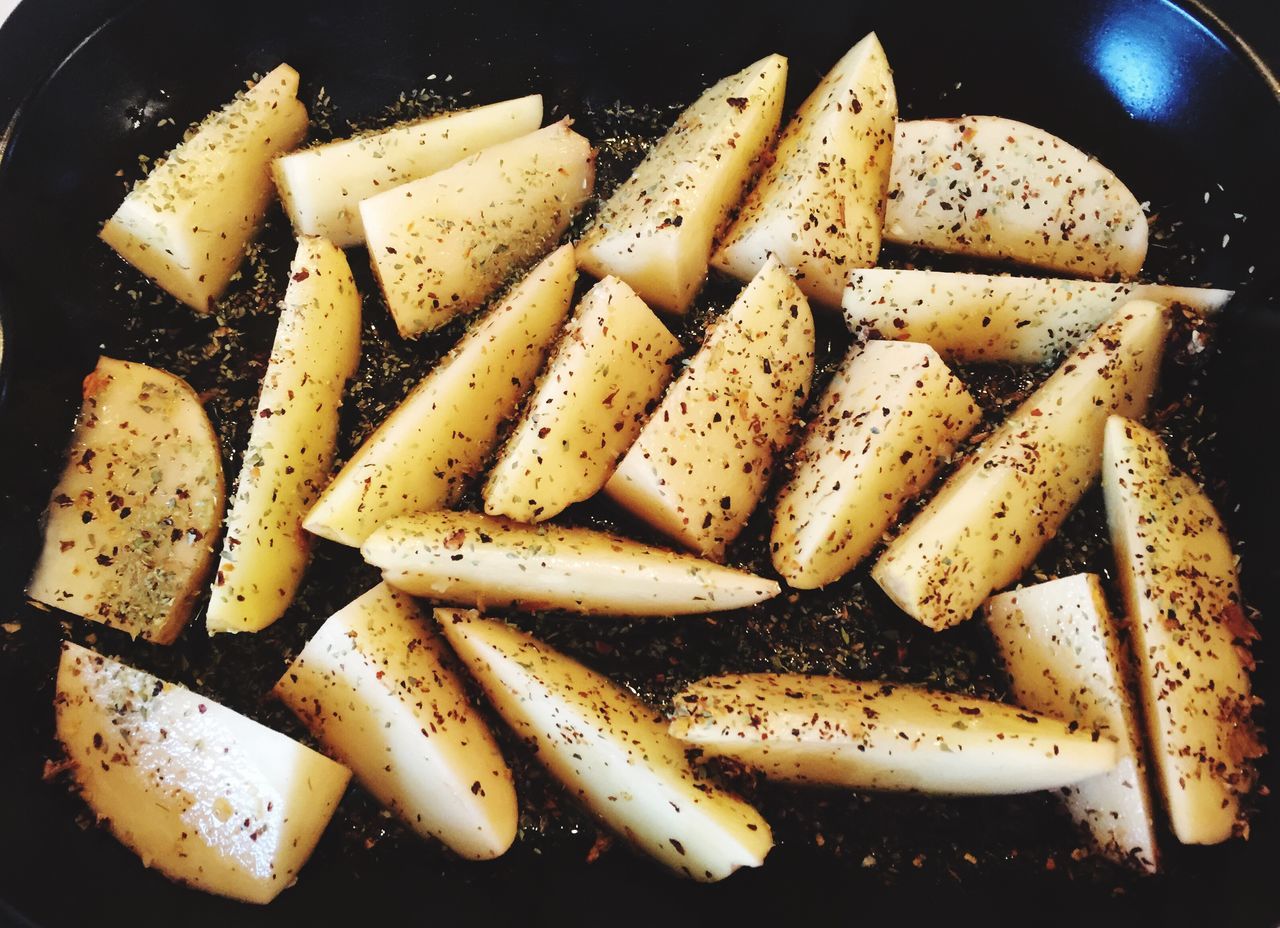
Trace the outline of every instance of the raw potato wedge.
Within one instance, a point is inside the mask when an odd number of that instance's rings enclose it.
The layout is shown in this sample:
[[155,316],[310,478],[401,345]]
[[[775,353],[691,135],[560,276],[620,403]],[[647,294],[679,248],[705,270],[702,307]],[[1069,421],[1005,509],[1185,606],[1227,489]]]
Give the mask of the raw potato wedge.
[[512,775],[488,727],[468,699],[437,628],[422,615],[409,596],[379,584],[327,619],[274,687],[274,693],[303,721],[328,752],[350,767],[361,784],[419,835],[439,840],[460,856],[474,861],[501,856],[514,841],[517,827],[517,801]]
[[505,623],[481,618],[477,613],[440,609],[434,613],[451,645],[509,726],[535,749],[538,760],[586,807],[631,844],[681,875],[707,882],[723,879],[739,868],[760,866],[773,844],[771,829],[758,812],[739,798],[695,776],[681,744],[670,737],[662,715],[607,679]]
[[362,201],[359,206],[372,265],[400,334],[406,338],[432,331],[456,316],[476,309],[518,268],[544,253],[563,234],[594,188],[594,153],[588,141],[570,129],[570,120],[563,120],[531,134],[487,148],[452,167]]
[[393,520],[381,526],[361,549],[367,562],[382,570],[385,581],[414,595],[458,605],[540,611],[551,608],[598,615],[658,615],[699,614],[746,607],[777,596],[780,587],[773,581],[697,558],[588,529],[527,525],[477,514],[442,510]]
[[1239,797],[1252,789],[1254,777],[1251,761],[1263,753],[1251,715],[1254,703],[1248,674],[1253,665],[1248,649],[1258,634],[1242,609],[1235,555],[1220,516],[1201,488],[1190,478],[1175,469],[1157,435],[1135,422],[1115,415],[1106,424],[1103,458],[1103,488],[1118,576],[1130,621],[1153,764],[1175,836],[1185,844],[1214,844],[1232,837],[1241,825]]
[[496,444],[499,426],[515,413],[519,401],[530,388],[569,310],[577,274],[571,246],[563,246],[547,257],[512,290],[504,301],[479,321],[369,437],[326,488],[302,523],[306,531],[343,544],[357,547],[382,523],[395,516],[448,506],[458,498],[468,479],[477,473]]
[[621,454],[630,446],[672,375],[671,360],[683,350],[680,343],[634,292],[618,278],[607,277],[588,292],[569,321],[520,420],[493,467],[484,490],[485,512],[527,522],[540,522],[595,494],[609,478]]
[[785,90],[787,59],[773,54],[714,84],[686,109],[625,182],[611,195],[578,244],[578,264],[596,277],[616,276],[632,287],[649,306],[675,313],[685,313],[704,282],[715,236],[743,194],[778,128]]
[[875,341],[848,357],[835,374],[814,413],[803,443],[795,455],[794,473],[778,494],[771,540],[773,566],[792,588],[811,589],[826,585],[847,573],[872,551],[907,502],[927,486],[940,467],[981,420],[982,410],[930,346],[905,342]]
[[874,266],[879,255],[897,114],[896,95],[888,61],[874,32],[860,40],[832,69],[800,107],[779,138],[772,162],[765,170],[712,257],[712,266],[744,281],[751,280],[772,253],[794,272],[799,286],[810,299],[834,308],[839,305],[851,268]]
[[1004,361],[1040,365],[1073,348],[1131,299],[1143,299],[1168,305],[1181,304],[1207,316],[1221,309],[1234,295],[1233,291],[1206,288],[1100,282],[1074,279],[1021,277],[880,268],[853,271],[842,304],[850,329],[884,338],[927,343],[948,359],[964,362]]
[[196,131],[138,182],[100,232],[102,240],[169,294],[199,312],[207,312],[224,291],[243,260],[245,247],[257,232],[273,195],[269,164],[276,155],[294,148],[306,134],[308,116],[304,105],[296,99],[299,77],[293,68],[282,64],[223,108],[207,117]]
[[481,149],[531,133],[541,125],[543,108],[541,95],[533,95],[401,124],[388,129],[311,147],[276,158],[272,164],[274,183],[297,235],[322,235],[341,248],[364,244],[365,236],[359,210],[360,202],[374,195],[443,170]]
[[774,257],[770,259],[732,305],[710,328],[701,349],[686,365],[605,486],[606,493],[637,516],[698,553],[718,559],[745,525],[769,483],[775,454],[789,444],[796,415],[806,402],[814,366],[814,328],[810,310],[804,295]]
[[1099,578],[1093,574],[1079,574],[996,595],[985,604],[987,622],[1009,675],[1013,697],[1019,706],[1079,724],[1081,728],[1117,739],[1120,760],[1114,769],[1063,789],[1063,800],[1070,815],[1091,834],[1095,845],[1108,857],[1153,873],[1157,868],[1157,844],[1137,712],[1127,686],[1126,661],[1120,637],[1110,615]]
[[256,632],[276,621],[291,604],[309,560],[310,542],[300,523],[329,477],[338,433],[339,412],[346,382],[354,375],[360,359],[361,302],[344,253],[323,238],[302,237],[290,270],[290,280],[282,303],[276,335],[227,519],[227,529],[207,611],[207,632]]
[[1013,583],[1033,561],[1100,473],[1103,428],[1108,414],[1143,415],[1156,385],[1169,323],[1166,309],[1148,301],[1132,301],[1124,306],[1087,341],[960,465],[937,495],[890,544],[872,569],[872,577],[899,607],[930,628],[938,631],[968,619],[990,593]]
[[1130,277],[1138,273],[1146,256],[1148,237],[1147,219],[1137,199],[1110,170],[1063,140],[1039,128],[1001,117],[970,116],[898,122],[884,232],[884,239],[902,244],[1016,262],[1092,278]]
[[670,734],[707,755],[728,757],[759,770],[766,778],[805,784],[960,795],[1022,794],[1072,784],[1111,769],[1117,761],[1116,742],[1071,729],[1066,723],[1005,704],[903,685],[788,674],[743,674],[704,678],[673,697],[676,716],[670,724]]
[[226,500],[219,444],[197,395],[184,380],[145,365],[103,357],[84,382],[82,406],[62,477],[54,489],[45,516],[43,549],[26,592],[32,599],[158,644],[172,644],[186,623],[211,566]]
[[82,798],[118,840],[137,855],[145,867],[154,867],[173,881],[249,903],[266,904],[293,883],[329,821],[349,782],[350,771],[324,756],[213,701],[66,641],[58,670],[55,701],[57,738],[63,745]]

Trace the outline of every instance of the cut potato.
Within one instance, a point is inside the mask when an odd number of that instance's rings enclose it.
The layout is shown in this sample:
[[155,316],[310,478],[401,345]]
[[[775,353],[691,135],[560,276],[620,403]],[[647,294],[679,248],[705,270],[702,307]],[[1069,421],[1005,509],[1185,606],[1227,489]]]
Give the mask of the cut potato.
[[380,524],[393,517],[448,506],[458,498],[468,479],[477,473],[496,444],[499,427],[515,413],[519,401],[532,384],[569,309],[577,274],[571,246],[563,246],[542,261],[444,357],[364,443],[327,487],[302,523],[306,531],[343,544],[358,547]]
[[765,170],[712,258],[712,265],[742,280],[751,280],[772,253],[794,272],[798,283],[809,298],[827,306],[838,307],[851,269],[874,266],[879,255],[897,114],[896,95],[888,61],[874,32],[860,40],[833,68],[800,107],[779,138],[772,162]]
[[512,775],[488,727],[468,699],[437,630],[426,622],[408,595],[380,584],[328,618],[276,685],[274,692],[307,726],[328,751],[352,769],[360,783],[419,835],[438,839],[465,859],[490,859],[502,855],[514,841],[517,827],[517,803]]
[[145,365],[103,357],[84,382],[82,407],[63,473],[46,510],[43,548],[26,594],[33,599],[157,644],[171,644],[185,626],[211,565],[225,504],[222,465],[217,439],[197,396],[184,380]]
[[205,622],[209,633],[258,631],[276,621],[291,604],[309,559],[310,543],[300,523],[329,476],[339,427],[338,417],[345,384],[355,373],[360,358],[361,302],[344,253],[323,238],[303,237],[293,261],[274,342],[227,521],[227,529]]
[[716,612],[753,605],[779,594],[776,582],[692,557],[587,529],[526,525],[473,513],[438,511],[388,521],[369,538],[362,550],[367,561],[382,570],[385,581],[414,595],[460,605],[540,611],[551,608],[591,614],[624,615],[668,615]]
[[594,188],[594,153],[588,141],[570,129],[570,120],[563,120],[531,134],[489,147],[452,167],[361,201],[360,211],[372,265],[400,334],[410,338],[436,329],[458,315],[478,308],[516,269],[542,254],[563,234]]
[[613,275],[625,281],[652,307],[680,314],[686,311],[704,282],[715,236],[746,189],[779,125],[787,75],[787,59],[773,54],[716,83],[687,108],[626,181],[613,193],[578,244],[579,266],[598,277]]
[[1063,798],[1070,815],[1089,831],[1097,847],[1109,857],[1154,872],[1157,867],[1157,842],[1136,709],[1127,687],[1126,663],[1120,638],[1110,615],[1099,578],[1092,574],[1078,574],[994,596],[986,604],[987,621],[1009,675],[1014,699],[1025,708],[1079,724],[1083,728],[1117,739],[1120,761],[1113,770],[1063,789]]
[[533,748],[539,761],[592,812],[640,850],[676,872],[699,881],[721,880],[740,867],[761,865],[773,843],[770,827],[756,810],[737,797],[695,777],[682,745],[669,736],[662,715],[607,679],[514,628],[471,612],[441,609],[435,615],[449,641],[506,722]]
[[1107,421],[1103,457],[1103,487],[1118,575],[1130,620],[1153,763],[1175,835],[1182,843],[1211,844],[1229,839],[1241,824],[1239,797],[1251,790],[1254,776],[1251,761],[1262,753],[1251,715],[1254,703],[1248,672],[1254,665],[1247,649],[1258,634],[1242,610],[1235,555],[1221,518],[1199,485],[1173,467],[1157,435],[1133,421],[1117,416]]
[[180,301],[203,313],[221,296],[243,260],[245,247],[257,232],[273,195],[269,164],[275,156],[296,146],[306,134],[308,116],[304,105],[296,99],[299,75],[284,63],[222,109],[207,117],[196,132],[155,165],[149,174],[135,186],[101,232],[101,238],[123,258]]
[[814,329],[810,309],[803,294],[775,258],[771,258],[733,304],[710,328],[701,349],[687,364],[605,486],[605,491],[617,502],[659,530],[705,556],[719,558],[746,523],[769,483],[775,454],[789,444],[796,415],[806,402],[814,366]]
[[853,271],[842,304],[851,329],[884,338],[927,343],[948,358],[963,362],[1004,361],[1029,364],[1045,363],[1075,346],[1131,299],[1143,299],[1168,305],[1181,304],[1207,315],[1220,310],[1234,295],[1233,291],[1207,288],[1101,282],[1058,278],[1039,278],[878,268]]
[[1148,224],[1138,200],[1110,170],[1063,140],[1039,128],[1001,117],[970,116],[898,122],[884,232],[885,239],[902,244],[1016,262],[1093,278],[1131,277],[1140,270],[1147,252]]
[[1001,703],[885,682],[857,682],[831,677],[784,674],[741,674],[706,678],[688,687],[673,699],[677,715],[670,724],[670,734],[707,755],[728,757],[759,770],[767,778],[804,784],[948,794],[1015,794],[1055,788],[1106,772],[1117,762],[1116,742],[1071,729],[1066,723]]
[[596,284],[584,297],[566,327],[520,421],[492,469],[484,490],[485,512],[533,523],[551,518],[572,504],[591,497],[606,483],[622,453],[630,446],[672,375],[670,361],[682,351],[680,343],[626,284],[611,276]]
[[293,883],[330,819],[348,784],[351,771],[306,747],[206,698],[67,641],[64,645],[55,688],[56,729],[82,797],[115,837],[143,861],[176,882],[245,902],[268,903]]
[[363,244],[365,237],[359,209],[360,202],[374,195],[443,170],[481,149],[531,133],[542,123],[542,96],[533,95],[461,111],[425,118],[380,131],[319,145],[276,158],[272,165],[273,176],[283,204],[297,235],[322,235],[341,248]]
[[1097,477],[1100,469],[1103,428],[1109,414],[1142,415],[1156,386],[1169,323],[1166,309],[1149,301],[1131,301],[1077,350],[957,469],[937,495],[892,542],[873,568],[872,577],[900,608],[930,628],[940,630],[968,619],[990,593],[1013,583],[1033,561]]
[[981,409],[932,348],[914,343],[878,341],[849,356],[835,374],[814,413],[804,441],[796,455],[794,473],[778,494],[771,543],[773,566],[790,586],[805,589],[820,587],[843,576],[871,552],[907,502],[927,486],[940,467],[982,418]]

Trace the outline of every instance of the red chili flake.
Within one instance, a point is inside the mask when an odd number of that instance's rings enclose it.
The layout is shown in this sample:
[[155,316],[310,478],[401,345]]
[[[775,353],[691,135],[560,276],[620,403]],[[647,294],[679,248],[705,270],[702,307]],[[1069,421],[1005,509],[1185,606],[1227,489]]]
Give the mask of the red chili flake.
[[748,104],[748,98],[744,97],[732,97],[725,100],[729,105],[742,113],[746,108]]
[[309,272],[306,268],[302,268],[291,277],[294,282],[300,282],[305,280],[310,276]]
[[462,545],[466,536],[466,530],[460,528],[455,531],[446,538],[443,546],[448,550],[458,550]]

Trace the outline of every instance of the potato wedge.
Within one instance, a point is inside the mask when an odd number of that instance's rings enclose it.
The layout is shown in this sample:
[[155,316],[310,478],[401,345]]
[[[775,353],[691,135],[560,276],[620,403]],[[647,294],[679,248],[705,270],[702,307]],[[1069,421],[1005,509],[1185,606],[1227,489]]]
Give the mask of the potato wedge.
[[476,309],[518,268],[547,251],[564,232],[594,187],[594,153],[588,141],[570,129],[570,120],[563,120],[526,136],[494,145],[447,169],[364,200],[359,206],[372,265],[400,334],[407,339],[434,330],[456,316]]
[[306,134],[308,116],[304,105],[296,98],[299,76],[294,69],[283,63],[252,87],[204,120],[196,132],[155,165],[146,177],[138,182],[100,232],[103,241],[163,289],[198,312],[207,312],[224,291],[244,258],[244,249],[257,232],[273,195],[269,164],[275,156],[296,146]]
[[707,613],[750,606],[778,595],[778,583],[697,558],[588,529],[527,525],[473,513],[440,511],[392,520],[373,533],[361,549],[367,562],[380,569],[389,584],[417,596],[458,605],[539,611],[550,608],[592,614],[645,616]]
[[872,569],[872,577],[899,607],[931,629],[942,630],[969,618],[989,594],[1014,582],[1032,562],[1096,478],[1100,469],[1103,426],[1109,414],[1142,415],[1156,384],[1169,323],[1166,309],[1148,301],[1132,301],[1123,307],[1075,352],[953,473],[942,489],[890,544]]
[[187,621],[211,566],[226,500],[219,443],[196,394],[184,380],[145,365],[103,357],[84,383],[82,407],[63,473],[46,509],[42,551],[26,592],[32,599],[161,645],[173,643]]
[[1011,261],[1092,278],[1131,277],[1141,269],[1147,250],[1148,225],[1139,201],[1111,171],[1065,141],[1037,127],[1001,117],[969,116],[898,122],[884,230],[885,240],[936,250]]
[[739,798],[695,776],[682,746],[668,735],[662,715],[607,679],[505,623],[481,618],[477,613],[439,608],[435,614],[446,637],[509,726],[535,749],[538,760],[589,810],[638,849],[678,873],[705,883],[722,879],[739,868],[760,866],[773,844],[771,829],[757,811]]
[[478,860],[500,857],[514,841],[517,827],[517,801],[512,775],[487,725],[467,697],[436,626],[423,617],[410,597],[383,584],[376,586],[327,619],[278,681],[273,691],[309,728],[327,752],[351,768],[359,782],[409,827],[422,836],[439,840],[462,858]]
[[896,94],[888,61],[875,33],[870,33],[845,54],[801,105],[779,138],[772,163],[766,168],[712,257],[711,265],[743,281],[751,280],[772,253],[793,271],[800,287],[810,299],[831,307],[839,306],[851,268],[874,267],[879,253],[897,115]]
[[413,121],[379,131],[315,146],[278,157],[271,163],[275,185],[296,234],[324,236],[341,248],[364,244],[365,237],[359,209],[360,202],[379,193],[441,171],[481,149],[534,132],[542,122],[542,96],[532,95]]
[[338,433],[338,417],[345,386],[359,365],[361,332],[361,300],[344,253],[324,238],[302,237],[290,269],[290,279],[281,308],[276,335],[227,520],[227,528],[206,617],[207,632],[256,632],[276,621],[291,604],[309,560],[310,542],[300,523],[329,477]]
[[577,275],[571,247],[566,245],[549,255],[520,282],[501,303],[478,322],[370,436],[326,488],[304,520],[303,527],[311,533],[349,546],[359,546],[379,524],[395,516],[447,506],[455,501],[469,479],[477,473],[496,444],[499,426],[514,413],[520,400],[532,384],[568,312]]
[[82,798],[116,838],[143,861],[176,882],[241,901],[266,904],[293,883],[329,821],[349,782],[350,771],[324,756],[213,701],[77,645],[65,641],[57,677],[55,702],[57,738],[63,745]]
[[834,375],[810,421],[805,439],[795,456],[794,472],[777,496],[771,542],[773,566],[790,586],[803,589],[821,587],[843,576],[871,552],[907,502],[927,486],[940,467],[981,419],[981,409],[932,348],[915,343],[876,341],[848,357]]
[[745,525],[769,483],[775,454],[789,444],[795,417],[806,401],[812,378],[814,359],[814,327],[807,301],[786,270],[772,257],[726,312],[710,326],[701,350],[688,362],[606,484],[605,492],[632,513],[686,546],[708,557],[719,558]]
[[1157,435],[1133,421],[1114,415],[1106,424],[1103,458],[1103,489],[1119,580],[1129,617],[1153,763],[1174,833],[1183,844],[1214,844],[1232,837],[1241,825],[1239,798],[1253,787],[1252,760],[1262,753],[1252,716],[1253,704],[1249,674],[1253,663],[1247,648],[1258,635],[1242,609],[1235,554],[1219,514],[1195,481],[1175,469]]
[[675,313],[685,313],[704,282],[715,236],[744,192],[778,128],[785,90],[788,60],[775,53],[714,84],[686,109],[630,176],[610,197],[577,245],[579,265],[595,277],[616,276],[632,287],[649,306]]
[[1157,843],[1136,705],[1128,689],[1127,663],[1119,633],[1109,613],[1100,580],[1095,574],[1077,574],[993,596],[985,605],[987,622],[1009,675],[1012,695],[1019,706],[1079,724],[1083,729],[1102,733],[1117,740],[1120,760],[1114,769],[1062,789],[1064,804],[1075,821],[1088,830],[1100,852],[1113,859],[1154,873],[1157,868]]
[[1004,361],[1028,364],[1042,364],[1073,348],[1130,299],[1143,299],[1167,305],[1182,304],[1208,316],[1222,308],[1234,295],[1233,291],[1208,288],[1088,281],[1084,280],[875,268],[853,271],[842,304],[850,328],[861,333],[929,344],[946,358],[964,362]]
[[484,490],[485,512],[525,522],[539,522],[553,517],[572,504],[593,496],[606,483],[622,453],[631,445],[672,375],[671,360],[682,351],[682,345],[624,282],[610,276],[599,282],[585,295],[566,327],[512,434],[492,468]]
[[672,699],[676,715],[670,725],[671,735],[707,755],[728,757],[759,770],[767,778],[805,784],[962,795],[1015,794],[1054,788],[1106,772],[1117,762],[1115,742],[1070,729],[1066,723],[1005,704],[902,685],[789,674],[741,674],[706,678],[688,687]]

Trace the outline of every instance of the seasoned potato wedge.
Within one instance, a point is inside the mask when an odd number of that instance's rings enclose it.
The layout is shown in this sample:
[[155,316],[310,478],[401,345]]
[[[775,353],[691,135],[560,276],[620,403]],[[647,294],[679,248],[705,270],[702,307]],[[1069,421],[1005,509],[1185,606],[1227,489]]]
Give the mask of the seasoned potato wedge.
[[772,598],[780,591],[776,582],[696,558],[588,529],[526,525],[476,514],[441,510],[393,520],[378,528],[361,549],[367,561],[382,570],[385,581],[414,595],[454,604],[539,611],[550,608],[606,615],[665,615],[703,613],[740,608]]
[[1012,261],[1092,278],[1131,277],[1141,269],[1147,250],[1148,224],[1138,200],[1110,170],[1061,139],[1037,127],[1001,117],[969,116],[898,122],[884,233],[885,239],[906,245]]
[[695,776],[681,744],[669,736],[662,715],[611,681],[514,628],[471,612],[441,609],[435,615],[446,636],[498,712],[520,737],[534,748],[538,761],[596,816],[640,850],[676,872],[699,881],[717,881],[741,867],[758,867],[774,844],[767,822],[746,802]]
[[276,158],[271,166],[275,184],[297,235],[322,235],[341,248],[363,244],[365,236],[359,209],[360,202],[374,195],[443,170],[481,149],[525,135],[539,129],[543,111],[541,95],[533,95],[399,124],[388,129],[311,147]]
[[561,236],[594,188],[594,152],[586,139],[571,130],[566,119],[531,134],[487,148],[452,167],[361,201],[360,211],[372,265],[401,336],[412,337],[437,329],[455,316],[475,310],[519,267],[543,253]]
[[968,619],[991,592],[1009,585],[1024,572],[1097,477],[1100,469],[1103,427],[1109,414],[1142,415],[1155,388],[1169,323],[1166,309],[1148,301],[1131,301],[1078,349],[954,472],[943,488],[893,541],[875,564],[871,575],[898,606],[925,625],[938,631]]
[[184,380],[145,365],[103,357],[84,383],[82,408],[65,467],[46,512],[43,549],[26,592],[30,598],[159,644],[171,644],[185,625],[211,566],[225,503],[222,465],[217,439],[196,394]]
[[811,313],[804,295],[775,258],[771,258],[728,310],[710,328],[700,351],[689,361],[607,483],[604,490],[620,504],[656,528],[703,555],[718,558],[743,527],[769,484],[775,454],[789,443],[796,414],[804,405],[813,378],[814,332]]
[[492,469],[484,490],[485,512],[533,523],[551,518],[571,504],[591,497],[606,483],[622,453],[630,446],[672,375],[670,362],[681,350],[681,344],[625,283],[611,276],[599,282],[586,294],[568,323],[518,423]]
[[610,197],[578,244],[578,264],[596,277],[616,276],[631,286],[649,306],[676,313],[685,312],[704,282],[715,236],[748,185],[779,125],[787,75],[787,59],[773,54],[714,84],[686,109],[629,178]]
[[1001,703],[884,682],[857,682],[831,677],[784,674],[742,674],[705,678],[673,697],[676,716],[670,724],[670,734],[707,755],[728,757],[757,769],[768,778],[805,784],[949,794],[1005,794],[1030,792],[1067,785],[1110,770],[1118,758],[1115,741],[1072,729],[1064,722]]
[[224,291],[243,259],[245,247],[256,233],[273,195],[269,164],[275,156],[296,146],[306,134],[308,116],[304,105],[296,99],[299,78],[296,71],[284,63],[223,108],[207,117],[195,133],[154,166],[150,173],[134,187],[101,231],[101,238],[131,264],[180,301],[203,313]]
[[857,43],[832,69],[799,108],[779,138],[772,162],[765,170],[712,257],[712,265],[744,281],[752,279],[771,253],[795,273],[798,284],[809,298],[827,306],[838,307],[851,269],[874,266],[879,255],[897,114],[896,96],[889,64],[877,37],[873,32]]
[[778,494],[771,543],[773,566],[790,586],[809,590],[837,580],[868,555],[891,526],[903,506],[922,490],[981,418],[981,409],[932,348],[916,343],[877,341],[850,355],[836,372],[813,415],[804,440],[795,456],[794,473]]
[[577,275],[571,247],[566,245],[549,255],[513,289],[504,301],[479,321],[360,447],[317,500],[302,524],[308,532],[344,544],[358,547],[379,524],[398,515],[444,507],[456,500],[468,479],[477,473],[495,445],[500,425],[513,414],[535,377],[568,312]]

